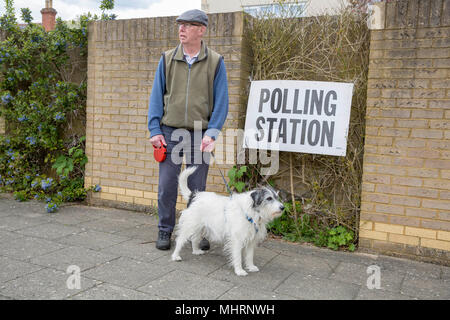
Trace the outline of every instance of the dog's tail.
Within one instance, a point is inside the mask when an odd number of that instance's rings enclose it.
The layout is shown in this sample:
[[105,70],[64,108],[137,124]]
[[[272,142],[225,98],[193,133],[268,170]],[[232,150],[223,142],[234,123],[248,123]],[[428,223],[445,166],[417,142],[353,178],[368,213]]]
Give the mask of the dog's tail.
[[182,197],[188,202],[192,193],[188,186],[188,178],[197,168],[196,166],[192,166],[182,171],[179,177],[179,184]]

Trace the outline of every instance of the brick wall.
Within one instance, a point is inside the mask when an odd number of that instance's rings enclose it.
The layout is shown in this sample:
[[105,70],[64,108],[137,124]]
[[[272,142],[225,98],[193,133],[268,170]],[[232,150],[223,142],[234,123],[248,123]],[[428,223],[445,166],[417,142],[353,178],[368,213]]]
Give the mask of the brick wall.
[[[96,22],[89,25],[87,128],[86,150],[89,160],[86,169],[85,183],[86,187],[97,184],[101,185],[103,191],[92,194],[91,203],[147,210],[157,205],[158,165],[153,158],[153,149],[149,141],[147,122],[148,103],[155,71],[162,52],[178,45],[176,17],[152,18]],[[227,70],[230,102],[228,117],[223,130],[238,128],[245,104],[242,100],[244,90],[248,77],[248,64],[244,63],[246,48],[243,38],[244,22],[243,13],[209,14],[210,21],[205,41],[209,47],[223,55]],[[217,192],[226,192],[220,173],[216,165],[211,165],[209,174],[207,190]],[[231,148],[228,157],[232,157],[236,151],[234,141],[225,139],[226,145],[219,140],[219,148]],[[221,170],[225,172],[232,165],[220,165]],[[177,207],[181,208],[185,205],[179,196]]]
[[411,0],[377,4],[378,30],[371,30],[370,60],[367,107],[367,116],[360,229],[360,247],[389,254],[417,256],[427,260],[450,262],[450,79],[450,0]]

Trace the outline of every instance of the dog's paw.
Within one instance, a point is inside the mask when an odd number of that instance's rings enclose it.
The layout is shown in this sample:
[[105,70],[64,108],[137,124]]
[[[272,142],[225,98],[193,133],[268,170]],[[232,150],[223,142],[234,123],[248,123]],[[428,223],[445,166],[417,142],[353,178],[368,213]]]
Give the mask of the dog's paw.
[[249,274],[245,271],[246,270],[240,269],[236,270],[235,268],[235,271],[236,275],[241,276],[245,276]]
[[171,258],[173,262],[174,261],[181,261],[182,259],[179,255],[175,256],[173,254]]
[[258,272],[259,270],[259,268],[257,266],[253,265],[252,266],[248,266],[248,271],[251,272]]
[[200,255],[205,254],[205,251],[201,250],[193,250],[192,254],[193,253],[195,255]]

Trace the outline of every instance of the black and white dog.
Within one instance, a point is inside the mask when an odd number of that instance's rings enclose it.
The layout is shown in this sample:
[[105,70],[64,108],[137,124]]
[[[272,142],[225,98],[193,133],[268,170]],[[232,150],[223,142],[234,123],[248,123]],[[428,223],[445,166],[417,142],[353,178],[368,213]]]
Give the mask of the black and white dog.
[[183,210],[176,229],[176,246],[172,256],[172,260],[181,261],[180,251],[187,241],[192,240],[193,254],[197,255],[206,253],[199,248],[199,241],[204,237],[213,242],[219,242],[224,244],[224,250],[230,260],[236,274],[244,277],[247,273],[242,266],[242,250],[244,255],[244,263],[249,272],[260,271],[253,263],[254,250],[257,244],[263,241],[267,235],[266,224],[280,216],[284,208],[283,204],[278,199],[278,194],[270,188],[259,188],[243,193],[236,193],[229,197],[210,192],[199,192],[193,193],[188,187],[187,181],[189,176],[194,173],[197,167],[190,167],[182,172],[179,177],[179,183],[181,194],[188,203],[187,209]]

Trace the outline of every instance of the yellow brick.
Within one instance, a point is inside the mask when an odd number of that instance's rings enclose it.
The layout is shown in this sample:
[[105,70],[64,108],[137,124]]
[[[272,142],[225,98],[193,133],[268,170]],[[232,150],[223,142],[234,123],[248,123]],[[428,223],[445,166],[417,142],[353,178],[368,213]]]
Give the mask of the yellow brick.
[[120,195],[125,195],[126,193],[125,194],[125,189],[123,188],[109,187],[109,192],[112,193]]
[[421,238],[425,238],[436,239],[436,231],[434,230],[418,228],[410,227],[405,227],[405,235],[416,236],[417,236]]
[[450,232],[442,231],[438,231],[437,235],[437,239],[446,241],[450,241]]
[[397,243],[407,244],[409,245],[418,246],[419,244],[419,238],[417,237],[407,236],[396,234],[389,234],[389,241]]
[[106,200],[116,200],[116,196],[115,194],[111,194],[103,192],[100,193],[100,198]]
[[383,232],[366,230],[362,229],[364,230],[360,230],[360,238],[364,238],[371,239],[387,241],[387,233]]
[[176,209],[182,211],[180,210],[184,210],[186,208],[186,204],[182,203],[177,203],[176,205]]
[[117,195],[117,201],[125,202],[129,203],[133,203],[134,201],[133,197],[120,195]]
[[144,198],[149,199],[157,200],[158,198],[158,194],[153,192],[144,192]]
[[371,230],[373,230],[373,222],[369,221],[365,221],[361,220],[360,223],[360,229]]
[[136,204],[148,206],[152,205],[152,200],[143,198],[136,198],[138,197],[134,198],[134,203]]
[[102,199],[101,196],[101,192],[93,192],[95,193],[91,193],[91,198],[94,199]]
[[85,186],[87,187],[92,185],[92,178],[90,177],[85,177]]
[[450,251],[450,241],[444,241],[428,239],[423,239],[422,237],[421,242],[421,246],[426,247],[442,250]]
[[128,189],[126,189],[126,195],[128,196],[142,198],[144,197],[143,192],[143,191]]
[[403,234],[404,232],[404,226],[395,225],[380,223],[375,223],[375,231],[388,232],[388,233]]

